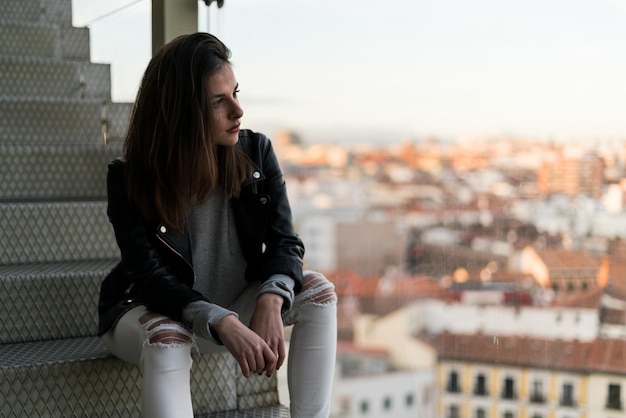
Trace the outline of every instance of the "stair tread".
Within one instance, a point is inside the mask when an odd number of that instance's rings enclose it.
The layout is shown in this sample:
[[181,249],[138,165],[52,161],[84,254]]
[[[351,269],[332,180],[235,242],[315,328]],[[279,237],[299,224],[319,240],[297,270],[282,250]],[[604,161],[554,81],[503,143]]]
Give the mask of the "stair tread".
[[111,356],[98,337],[84,337],[77,338],[14,343],[0,345],[0,368],[22,367],[29,366],[46,365],[64,363],[72,361],[80,361],[106,358]]
[[45,263],[35,263],[7,265],[0,265],[0,279],[14,278],[19,277],[38,277],[63,274],[78,274],[88,272],[106,272],[111,270],[119,260],[115,259],[106,259],[104,260],[87,260]]

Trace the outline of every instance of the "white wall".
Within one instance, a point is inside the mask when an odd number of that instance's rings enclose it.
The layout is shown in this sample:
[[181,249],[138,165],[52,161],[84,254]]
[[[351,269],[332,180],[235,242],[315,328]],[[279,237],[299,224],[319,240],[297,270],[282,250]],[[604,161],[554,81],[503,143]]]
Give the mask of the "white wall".
[[624,418],[624,409],[620,411],[605,408],[608,397],[608,390],[609,384],[616,384],[621,385],[621,396],[622,408],[626,407],[626,375],[593,374],[589,376],[587,387],[587,395],[586,395],[588,411],[587,417],[620,418]]
[[[416,325],[422,324],[425,330],[432,333],[447,331],[454,333],[469,334],[480,332],[484,334],[522,336],[555,339],[589,341],[595,340],[599,333],[599,319],[596,309],[572,308],[548,308],[528,307],[482,306],[454,303],[447,303],[435,300],[417,302],[411,305],[411,309],[417,310],[411,315],[422,319],[415,321]],[[421,329],[415,328],[413,332]]]

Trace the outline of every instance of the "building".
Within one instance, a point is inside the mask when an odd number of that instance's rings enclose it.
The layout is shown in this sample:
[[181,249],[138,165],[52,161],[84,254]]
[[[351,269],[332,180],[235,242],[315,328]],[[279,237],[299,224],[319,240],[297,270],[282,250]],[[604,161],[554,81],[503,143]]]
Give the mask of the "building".
[[595,198],[600,198],[604,192],[604,164],[602,159],[596,154],[579,152],[575,150],[562,149],[552,153],[547,153],[548,157],[544,159],[542,164],[538,171],[537,182],[538,190],[543,194],[549,194],[562,193],[571,196],[579,195],[580,194]]
[[590,342],[555,340],[512,336],[445,334],[434,336],[422,336],[422,340],[430,343],[438,353],[437,388],[439,393],[438,416],[448,418],[558,418],[616,417],[623,416],[624,387],[626,383],[623,341],[597,340]]
[[388,418],[407,418],[411,417],[436,418],[435,409],[436,402],[434,368],[430,367],[412,370],[397,370],[387,350],[383,348],[370,348],[344,343],[338,346],[337,371],[334,381],[331,418],[358,418],[363,417]]

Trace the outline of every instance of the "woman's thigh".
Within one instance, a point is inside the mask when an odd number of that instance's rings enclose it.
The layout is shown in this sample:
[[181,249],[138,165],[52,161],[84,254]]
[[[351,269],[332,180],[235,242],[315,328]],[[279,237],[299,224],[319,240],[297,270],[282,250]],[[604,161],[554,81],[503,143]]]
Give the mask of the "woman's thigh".
[[102,341],[112,354],[121,359],[136,365],[140,364],[143,346],[147,345],[190,344],[194,343],[193,335],[184,324],[174,321],[167,317],[148,311],[145,306],[137,306],[124,314],[112,329],[102,336]]

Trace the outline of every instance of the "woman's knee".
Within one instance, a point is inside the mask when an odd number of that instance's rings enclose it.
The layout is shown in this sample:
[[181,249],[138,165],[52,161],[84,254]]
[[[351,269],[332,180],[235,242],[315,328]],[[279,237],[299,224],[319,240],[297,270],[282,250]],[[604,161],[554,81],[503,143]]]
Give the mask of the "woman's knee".
[[304,277],[301,295],[311,303],[322,306],[337,303],[337,296],[334,284],[327,279],[323,274],[313,271],[304,271]]
[[193,333],[182,323],[152,312],[147,312],[139,318],[140,324],[145,328],[147,344],[165,345],[176,345],[193,344],[194,340]]

